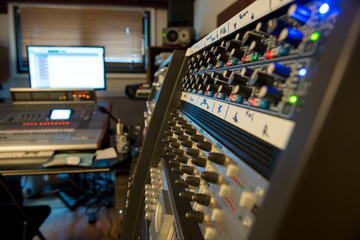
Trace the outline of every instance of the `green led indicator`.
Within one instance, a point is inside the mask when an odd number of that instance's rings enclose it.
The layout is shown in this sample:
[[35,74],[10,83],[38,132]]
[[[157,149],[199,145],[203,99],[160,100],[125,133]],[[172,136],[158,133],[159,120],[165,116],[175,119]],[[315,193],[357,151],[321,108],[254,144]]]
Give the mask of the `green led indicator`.
[[310,38],[313,42],[314,41],[318,40],[319,36],[319,33],[318,32],[314,32],[311,36]]
[[297,96],[293,95],[289,98],[289,102],[292,104],[296,103],[297,99]]
[[165,37],[166,37],[166,33],[163,33],[162,36]]
[[258,58],[258,54],[254,54],[253,59],[253,61],[256,61]]

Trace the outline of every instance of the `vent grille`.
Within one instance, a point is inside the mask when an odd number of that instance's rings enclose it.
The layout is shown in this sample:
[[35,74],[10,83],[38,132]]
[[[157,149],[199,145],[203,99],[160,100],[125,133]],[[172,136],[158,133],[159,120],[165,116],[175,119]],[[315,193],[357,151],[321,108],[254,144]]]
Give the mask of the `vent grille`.
[[277,156],[280,153],[279,149],[265,142],[241,129],[209,113],[208,112],[189,103],[181,101],[181,111],[185,114],[202,128],[210,134],[219,142],[243,160],[265,177],[269,178]]

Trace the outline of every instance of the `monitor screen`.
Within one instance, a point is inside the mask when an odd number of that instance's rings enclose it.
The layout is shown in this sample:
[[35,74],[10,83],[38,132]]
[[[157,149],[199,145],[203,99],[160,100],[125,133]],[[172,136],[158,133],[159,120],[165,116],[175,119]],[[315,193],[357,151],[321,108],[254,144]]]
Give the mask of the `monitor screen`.
[[105,78],[104,47],[74,47],[40,46],[27,46],[28,55],[30,82],[30,87],[34,89],[46,88],[49,89],[105,89]]

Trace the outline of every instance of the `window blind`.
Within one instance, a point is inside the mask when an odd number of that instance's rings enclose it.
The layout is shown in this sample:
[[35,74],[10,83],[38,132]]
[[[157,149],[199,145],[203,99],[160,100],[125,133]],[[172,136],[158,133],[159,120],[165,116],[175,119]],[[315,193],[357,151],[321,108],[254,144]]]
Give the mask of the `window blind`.
[[73,8],[37,7],[22,7],[18,9],[20,17],[21,51],[22,59],[26,61],[27,57],[26,46],[31,45],[64,46],[105,46],[105,60],[107,65],[129,65],[135,66],[144,65],[144,35],[143,12],[139,10],[128,10],[95,9]]

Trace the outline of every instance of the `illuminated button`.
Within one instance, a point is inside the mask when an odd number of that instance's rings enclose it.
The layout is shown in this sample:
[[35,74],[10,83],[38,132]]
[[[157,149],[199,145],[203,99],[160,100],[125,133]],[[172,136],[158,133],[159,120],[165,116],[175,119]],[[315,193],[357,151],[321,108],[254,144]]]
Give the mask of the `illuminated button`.
[[241,195],[239,203],[240,207],[244,207],[251,211],[256,202],[256,198],[254,194],[250,192],[246,191],[243,191]]
[[236,164],[229,164],[227,167],[226,172],[226,176],[230,177],[234,177],[238,175],[240,171],[239,165],[238,167]]
[[277,63],[270,63],[267,68],[267,73],[273,75],[274,75],[281,78],[288,78],[290,76],[291,70],[290,68],[284,65]]
[[278,39],[279,41],[283,41],[287,42],[296,46],[301,42],[303,38],[303,34],[299,31],[293,28],[287,27],[289,28],[284,28],[281,32]]
[[280,91],[276,89],[272,88],[268,86],[262,86],[259,91],[258,96],[261,98],[268,100],[272,102],[277,103],[282,100],[283,95],[282,91]]
[[304,6],[297,4],[292,4],[289,8],[287,13],[288,15],[289,16],[304,24],[305,23],[308,21],[311,16],[311,10],[307,8]]
[[266,100],[267,99],[256,98],[252,98],[250,101],[250,105],[255,107],[259,107],[264,109],[268,109],[270,106],[270,101]]
[[322,14],[326,14],[330,9],[330,7],[328,3],[323,3],[319,8],[319,13]]
[[212,240],[217,239],[217,234],[215,229],[211,227],[207,227],[205,228],[204,239],[208,240]]
[[231,191],[231,189],[230,185],[224,184],[223,183],[220,187],[218,195],[221,197],[224,197],[230,195]]
[[211,220],[214,221],[221,221],[223,218],[223,212],[222,210],[218,208],[214,208],[213,210],[212,208]]

